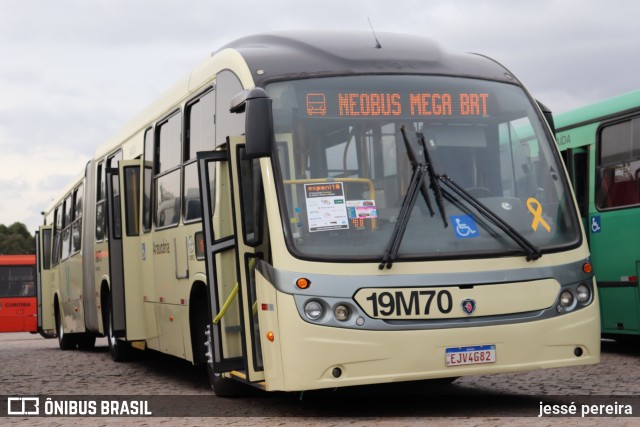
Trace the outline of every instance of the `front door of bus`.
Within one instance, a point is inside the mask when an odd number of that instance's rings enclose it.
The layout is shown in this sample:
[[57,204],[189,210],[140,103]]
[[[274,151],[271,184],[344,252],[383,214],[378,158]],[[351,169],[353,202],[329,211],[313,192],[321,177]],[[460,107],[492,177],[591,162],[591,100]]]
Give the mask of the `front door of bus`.
[[145,339],[146,327],[143,306],[141,271],[140,260],[141,256],[140,233],[141,182],[142,160],[132,160],[128,161],[120,161],[117,169],[107,169],[107,189],[109,224],[108,228],[109,238],[109,273],[114,335],[129,341]]
[[[204,152],[198,153],[198,164],[203,213],[203,224],[209,295],[211,343],[213,354],[213,371],[219,373],[228,372],[249,382],[264,381],[264,375],[258,319],[255,304],[254,270],[257,259],[261,257],[262,234],[253,224],[261,220],[262,215],[255,214],[256,210],[249,206],[254,199],[252,172],[246,169],[252,163],[244,158],[244,137],[231,137],[228,151]],[[236,341],[240,339],[241,353],[234,352]]]

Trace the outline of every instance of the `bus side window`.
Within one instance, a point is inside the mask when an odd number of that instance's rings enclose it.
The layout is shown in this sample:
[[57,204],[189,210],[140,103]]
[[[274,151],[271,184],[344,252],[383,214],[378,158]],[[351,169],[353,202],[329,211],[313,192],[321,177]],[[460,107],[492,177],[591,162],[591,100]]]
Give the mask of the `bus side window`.
[[155,225],[160,228],[178,224],[180,216],[180,178],[181,166],[180,158],[181,148],[180,144],[181,130],[181,114],[177,112],[159,124],[157,128],[155,145],[157,155],[155,186]]
[[99,162],[97,167],[96,192],[96,218],[95,233],[96,241],[102,241],[105,236],[106,214],[106,201],[104,165],[104,161]]
[[41,250],[42,254],[42,270],[49,270],[51,266],[51,249],[52,251],[51,242],[51,237],[52,229],[43,229],[42,232],[42,246]]
[[246,158],[245,153],[245,149],[241,148],[238,153],[239,171],[239,177],[241,181],[242,213],[245,243],[252,246],[259,245],[262,241],[262,229],[261,224],[264,201],[262,187],[260,168],[258,159],[251,160]]
[[183,197],[183,214],[184,222],[189,222],[201,219],[201,211],[197,164],[197,152],[215,149],[215,91],[212,89],[187,106],[185,114],[186,130],[184,145],[184,180],[182,193]]
[[65,260],[69,257],[71,249],[71,232],[72,206],[72,195],[70,195],[65,199],[64,206],[64,219],[62,235],[62,239],[61,260]]
[[73,203],[74,209],[72,213],[73,214],[73,218],[71,234],[71,253],[74,254],[78,252],[81,248],[81,233],[82,217],[83,205],[84,187],[82,184],[73,192]]
[[61,247],[62,227],[63,222],[62,213],[62,205],[58,205],[55,209],[54,214],[54,226],[53,230],[54,236],[53,250],[52,265],[54,266],[58,264],[60,260]]
[[640,184],[637,180],[640,175],[640,118],[635,118],[603,127],[598,133],[598,161],[596,177],[596,203],[598,208],[613,208],[640,204]]
[[142,226],[144,231],[146,232],[150,231],[151,227],[152,186],[153,166],[154,162],[153,141],[153,129],[151,128],[145,132],[144,147],[144,158],[145,164],[144,164],[143,187],[144,194],[143,197],[143,211]]
[[218,73],[216,80],[216,117],[215,121],[216,125],[216,140],[215,145],[216,147],[226,143],[226,137],[233,135],[240,135],[244,133],[245,121],[245,117],[244,113],[238,114],[229,112],[230,102],[237,94],[243,90],[242,84],[234,73],[228,70]]

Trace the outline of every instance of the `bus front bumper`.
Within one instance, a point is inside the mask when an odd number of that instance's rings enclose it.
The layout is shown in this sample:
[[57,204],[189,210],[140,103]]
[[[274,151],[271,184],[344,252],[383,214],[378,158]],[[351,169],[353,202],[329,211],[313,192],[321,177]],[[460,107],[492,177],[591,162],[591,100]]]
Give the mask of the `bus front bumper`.
[[[511,372],[593,364],[600,363],[600,321],[597,301],[579,311],[543,320],[504,325],[424,330],[384,331],[361,330],[312,325],[301,318],[290,295],[278,293],[278,318],[288,321],[270,322],[276,334],[273,342],[263,340],[263,353],[265,357],[265,384],[267,390],[295,391],[383,383]],[[453,366],[446,366],[446,348],[495,345],[495,362]]]

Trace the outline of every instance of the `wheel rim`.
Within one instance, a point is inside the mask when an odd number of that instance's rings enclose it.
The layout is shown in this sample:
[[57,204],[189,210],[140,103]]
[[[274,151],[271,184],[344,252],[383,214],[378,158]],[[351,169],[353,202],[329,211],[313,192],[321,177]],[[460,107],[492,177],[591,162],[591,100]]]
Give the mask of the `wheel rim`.
[[59,340],[62,340],[64,337],[64,332],[63,327],[60,316],[58,313],[57,317],[58,323],[57,321],[58,332],[58,336]]
[[113,321],[111,313],[109,314],[108,333],[108,339],[109,347],[115,349],[116,347],[116,342],[115,337],[113,331]]

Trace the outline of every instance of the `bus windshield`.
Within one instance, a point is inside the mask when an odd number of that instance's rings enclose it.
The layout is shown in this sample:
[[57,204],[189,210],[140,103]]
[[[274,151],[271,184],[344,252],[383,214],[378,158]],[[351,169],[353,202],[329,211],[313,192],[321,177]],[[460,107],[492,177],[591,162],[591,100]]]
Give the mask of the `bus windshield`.
[[[372,75],[318,78],[272,83],[265,87],[272,100],[277,152],[274,161],[277,172],[280,203],[289,249],[298,257],[311,259],[380,261],[396,226],[416,165],[410,156],[413,150],[423,162],[430,158],[434,173],[448,178],[542,251],[578,244],[580,240],[579,228],[563,169],[551,149],[551,142],[531,102],[519,86],[464,77]],[[524,253],[522,246],[479,211],[469,199],[442,186],[442,206],[438,210],[436,184],[426,177],[421,191],[408,215],[397,250],[397,260],[515,255]]]

